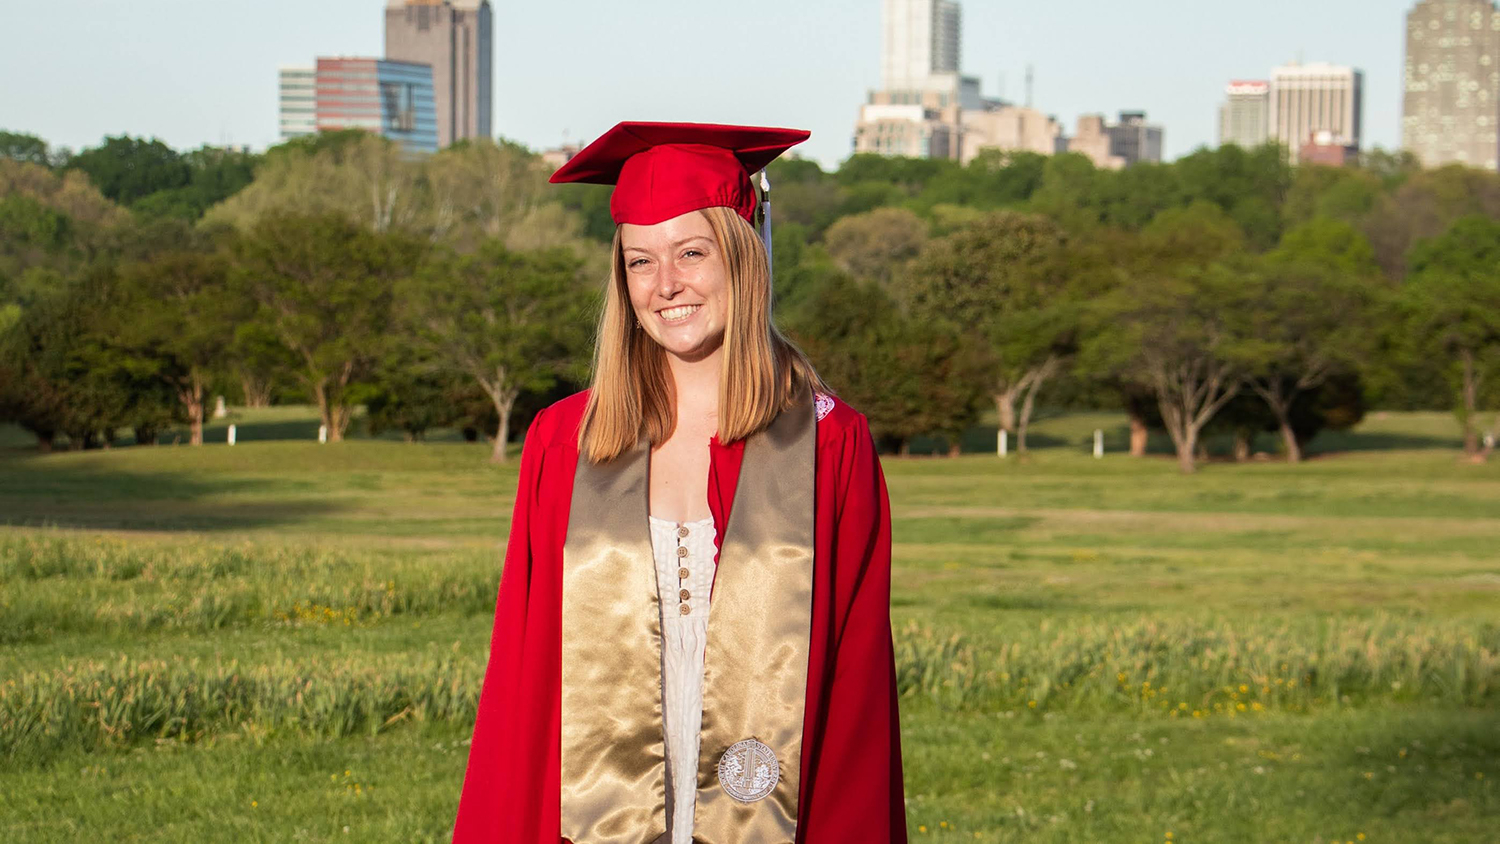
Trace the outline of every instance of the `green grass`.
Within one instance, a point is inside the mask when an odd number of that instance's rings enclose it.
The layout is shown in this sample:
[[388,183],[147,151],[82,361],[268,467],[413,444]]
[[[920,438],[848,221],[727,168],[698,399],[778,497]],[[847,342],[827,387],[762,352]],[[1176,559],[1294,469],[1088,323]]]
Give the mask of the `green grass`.
[[[1211,463],[1196,477],[1180,477],[1171,458],[1088,457],[1093,428],[1122,431],[1119,418],[1101,414],[1048,418],[1037,425],[1039,448],[1026,460],[987,457],[887,459],[895,544],[893,597],[910,827],[914,838],[1027,842],[1220,842],[1491,842],[1500,819],[1500,467],[1458,462],[1451,416],[1378,413],[1304,465]],[[41,456],[17,449],[0,454],[0,591],[0,831],[17,841],[444,840],[452,821],[485,654],[516,468],[490,466],[485,444],[246,442],[238,446],[130,448]],[[277,409],[260,419],[269,435],[309,423],[306,411]]]

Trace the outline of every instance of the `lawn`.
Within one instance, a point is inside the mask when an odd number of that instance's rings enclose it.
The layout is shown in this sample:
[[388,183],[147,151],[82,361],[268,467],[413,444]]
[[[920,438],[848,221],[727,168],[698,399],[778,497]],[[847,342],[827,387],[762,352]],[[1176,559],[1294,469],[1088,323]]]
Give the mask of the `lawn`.
[[[895,531],[893,617],[900,675],[908,814],[912,838],[1020,842],[1495,842],[1500,809],[1500,467],[1456,460],[1457,426],[1444,414],[1374,414],[1355,430],[1323,438],[1305,465],[1212,463],[1196,476],[1180,477],[1171,458],[1119,456],[1124,421],[1106,413],[1042,419],[1027,460],[988,457],[886,459]],[[488,465],[488,445],[449,440],[425,445],[366,439],[320,447],[306,410],[238,411],[241,445],[225,447],[220,422],[203,448],[165,446],[39,456],[15,447],[0,452],[0,808],[0,832],[17,841],[206,841],[442,841],[451,825],[486,647],[516,467]],[[1100,461],[1087,456],[1096,427],[1113,452]]]

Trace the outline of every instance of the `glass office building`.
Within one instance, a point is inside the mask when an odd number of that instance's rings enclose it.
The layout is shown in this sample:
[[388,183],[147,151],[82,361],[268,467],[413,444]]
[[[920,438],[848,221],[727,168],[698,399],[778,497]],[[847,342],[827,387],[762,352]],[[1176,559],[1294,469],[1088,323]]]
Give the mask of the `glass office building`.
[[317,126],[318,130],[364,129],[394,140],[410,153],[433,153],[440,147],[431,69],[429,65],[380,59],[336,57],[317,59]]

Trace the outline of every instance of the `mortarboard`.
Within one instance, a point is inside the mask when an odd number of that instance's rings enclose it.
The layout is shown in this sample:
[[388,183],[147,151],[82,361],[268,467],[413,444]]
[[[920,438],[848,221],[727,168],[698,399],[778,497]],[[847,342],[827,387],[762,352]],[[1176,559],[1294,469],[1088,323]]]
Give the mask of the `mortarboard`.
[[578,182],[616,185],[611,198],[611,216],[617,224],[651,225],[691,211],[718,206],[730,207],[753,224],[757,201],[751,177],[789,148],[809,138],[810,132],[794,129],[687,123],[621,122],[579,152],[550,177],[552,183]]

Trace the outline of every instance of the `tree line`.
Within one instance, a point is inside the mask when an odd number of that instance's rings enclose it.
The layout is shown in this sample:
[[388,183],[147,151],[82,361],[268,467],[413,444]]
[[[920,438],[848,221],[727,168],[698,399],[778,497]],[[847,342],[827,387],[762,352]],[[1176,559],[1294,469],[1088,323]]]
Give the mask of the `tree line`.
[[[1144,453],[1148,431],[1167,431],[1184,471],[1193,471],[1208,433],[1231,433],[1242,458],[1257,431],[1276,431],[1290,461],[1320,429],[1352,426],[1369,407],[1454,409],[1463,425],[1466,453],[1481,458],[1483,416],[1500,398],[1500,175],[1458,167],[1423,172],[1405,157],[1374,153],[1352,168],[1288,167],[1281,149],[1223,147],[1164,164],[1098,171],[1083,156],[986,153],[969,164],[854,155],[832,174],[800,159],[773,164],[777,316],[838,392],[866,414],[883,447],[899,451],[919,435],[957,441],[989,406],[1022,453],[1038,407],[1123,407],[1130,420],[1132,453]],[[360,405],[372,430],[398,429],[414,440],[442,425],[489,437],[500,460],[514,419],[583,382],[611,233],[607,187],[549,187],[539,158],[513,143],[469,142],[417,159],[380,138],[353,130],[299,139],[257,155],[208,149],[179,154],[157,141],[120,137],[74,155],[57,154],[35,137],[0,132],[0,416],[32,431],[44,449],[64,435],[74,448],[105,444],[126,428],[142,443],[177,425],[201,443],[206,397],[219,392],[251,406],[286,400],[316,403],[332,440],[344,437]]]

